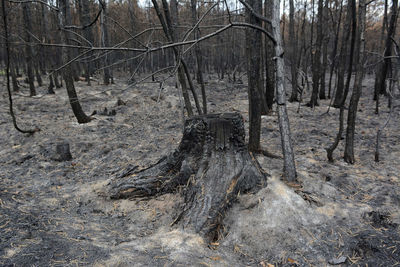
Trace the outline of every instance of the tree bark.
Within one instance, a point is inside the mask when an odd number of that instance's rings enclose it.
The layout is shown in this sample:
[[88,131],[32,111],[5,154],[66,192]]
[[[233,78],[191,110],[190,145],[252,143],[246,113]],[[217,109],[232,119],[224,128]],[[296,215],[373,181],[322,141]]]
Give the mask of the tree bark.
[[330,72],[329,83],[328,88],[329,86],[328,93],[328,97],[330,100],[331,96],[332,82],[333,72],[336,66],[337,50],[338,43],[340,31],[341,22],[343,5],[343,0],[341,0],[340,4],[339,17],[337,21],[337,28],[334,41],[334,45],[332,53],[332,62]]
[[[91,118],[85,114],[81,106],[74,86],[73,75],[73,70],[71,64],[68,64],[63,70],[63,75],[69,100],[71,106],[78,123],[86,123],[92,120]],[[70,11],[69,0],[59,0],[59,8],[60,10],[58,16],[59,21],[59,25],[62,31],[61,36],[61,41],[65,44],[69,44],[69,35],[68,31],[63,31],[65,25],[71,25],[71,16]],[[63,62],[69,62],[71,59],[70,50],[63,46],[62,51],[62,58]]]
[[291,95],[289,101],[292,102],[298,101],[298,91],[297,76],[298,78],[297,71],[297,41],[295,37],[294,26],[294,0],[289,0],[289,39],[290,49],[289,47],[290,55],[291,79],[291,83],[292,87]]
[[[36,93],[36,92],[34,84],[34,79],[33,52],[33,47],[29,45],[26,45],[25,53],[26,53],[27,72],[27,76],[30,90],[30,95],[35,97]],[[24,3],[22,4],[23,14],[24,24],[26,31],[25,38],[27,43],[30,44],[31,42],[32,27],[31,16],[30,8],[29,3]]]
[[[261,113],[261,102],[264,98],[259,94],[262,90],[261,75],[261,36],[261,32],[255,29],[248,28],[246,31],[246,47],[247,67],[249,111],[249,151],[254,152],[260,150]],[[246,9],[246,19],[248,23],[255,25],[261,26],[261,21],[252,15],[250,11]],[[256,12],[261,13],[262,7],[262,2],[259,0],[248,0],[247,2]]]
[[[162,14],[158,4],[156,0],[152,0],[153,5],[155,10],[163,29],[164,33],[166,37],[169,42],[174,42],[174,34],[171,27],[171,19],[169,15],[169,11],[167,3],[163,3],[164,9],[165,19]],[[184,99],[186,109],[189,117],[193,115],[193,111],[190,100],[189,95],[187,91],[187,85],[184,70],[181,64],[178,68],[178,75],[177,75],[179,82],[181,85],[182,94]],[[176,47],[173,47],[174,56],[178,64],[180,64],[182,60],[180,56]]]
[[357,109],[362,90],[362,83],[364,72],[363,66],[364,68],[365,48],[365,40],[364,33],[365,35],[366,13],[366,5],[365,0],[359,0],[358,17],[357,42],[355,50],[358,51],[357,60],[356,75],[352,94],[349,107],[347,124],[346,139],[344,156],[344,160],[349,163],[353,164],[355,162],[354,151],[354,142],[355,128]]
[[[326,84],[325,80],[326,74],[326,70],[328,62],[328,52],[329,34],[321,32],[322,36],[322,65],[320,69],[320,81],[319,98],[322,99],[326,99],[326,90],[325,88]],[[329,0],[325,0],[325,4],[323,8],[322,22],[324,25],[328,25],[328,6]]]
[[[91,21],[90,16],[90,14],[89,1],[85,0],[78,0],[78,4],[79,18],[81,25],[84,26],[89,25]],[[85,79],[87,83],[88,86],[92,85],[91,84],[90,78],[92,71],[92,64],[90,60],[88,60],[85,64]],[[88,40],[91,44],[88,45],[93,45],[93,40],[94,40],[92,31],[92,27],[86,27],[83,31],[83,35],[87,41]]]
[[347,79],[340,105],[339,120],[339,130],[334,142],[329,148],[326,148],[327,153],[327,157],[330,162],[333,162],[333,152],[337,147],[341,139],[344,128],[344,114],[345,104],[349,90],[352,70],[352,66],[356,35],[356,7],[355,0],[351,0],[348,5],[348,15],[351,19],[351,36],[350,53]]
[[[194,50],[196,58],[197,68],[197,73],[198,83],[200,84],[201,88],[202,97],[203,111],[204,114],[207,114],[207,102],[205,89],[205,85],[203,77],[202,66],[202,56],[200,46],[199,44],[196,44]],[[192,23],[193,27],[197,22],[197,0],[191,0],[191,5]],[[200,32],[198,28],[197,28],[195,29],[194,30],[194,39],[196,39],[200,37]]]
[[281,145],[284,158],[284,176],[287,181],[293,182],[297,180],[296,165],[295,167],[294,155],[291,138],[289,119],[287,114],[286,101],[286,94],[284,86],[284,65],[282,40],[281,36],[280,27],[280,0],[273,0],[272,25],[272,34],[276,42],[275,46],[276,62],[276,100],[277,104],[279,125],[281,137]]
[[[103,12],[102,10],[100,21],[101,19],[101,38],[102,46],[105,47],[109,47],[109,37],[107,21],[107,7],[105,1],[103,4]],[[103,65],[104,63],[103,81],[105,85],[107,85],[111,83],[111,73],[109,65],[110,65],[110,56],[107,52],[104,56]]]
[[177,192],[179,187],[185,187],[182,192],[185,201],[180,213],[173,223],[179,223],[187,230],[199,233],[212,241],[216,239],[216,232],[220,225],[226,211],[239,193],[245,193],[266,186],[267,175],[263,172],[258,163],[248,151],[245,144],[245,133],[243,119],[239,113],[227,113],[223,114],[212,114],[196,116],[186,120],[183,136],[179,147],[171,154],[161,159],[155,164],[143,170],[137,170],[137,166],[127,170],[111,181],[108,186],[111,199],[145,197],[158,195],[166,193]]
[[386,78],[391,61],[390,57],[392,53],[392,43],[391,38],[395,38],[397,20],[398,14],[398,0],[393,0],[392,2],[391,15],[389,27],[387,34],[387,37],[385,41],[385,45],[384,60],[376,74],[375,83],[375,87],[374,96],[376,100],[376,109],[375,113],[378,114],[379,112],[379,94],[384,94],[386,90]]
[[322,34],[323,12],[323,0],[319,0],[318,3],[318,12],[317,21],[318,19],[317,28],[317,37],[315,45],[315,54],[313,57],[314,62],[313,65],[312,78],[313,84],[312,89],[312,93],[310,101],[308,105],[312,108],[319,105],[318,101],[318,97],[321,74],[321,54],[322,38],[323,38]]
[[[275,91],[276,86],[275,85],[275,69],[276,69],[274,57],[275,57],[274,45],[272,41],[266,36],[265,43],[265,61],[266,75],[265,92],[265,96],[268,109],[268,112],[272,112],[273,105],[274,101]],[[265,13],[267,18],[271,19],[273,15],[273,0],[265,0]],[[268,32],[272,32],[272,26],[266,23],[266,28]]]
[[352,15],[351,6],[348,2],[347,7],[346,18],[343,30],[341,47],[339,59],[338,74],[337,72],[338,78],[335,96],[334,100],[333,107],[340,108],[342,101],[344,91],[345,81],[345,70],[348,63],[347,58],[348,48],[348,44],[351,32],[350,30],[352,21]]

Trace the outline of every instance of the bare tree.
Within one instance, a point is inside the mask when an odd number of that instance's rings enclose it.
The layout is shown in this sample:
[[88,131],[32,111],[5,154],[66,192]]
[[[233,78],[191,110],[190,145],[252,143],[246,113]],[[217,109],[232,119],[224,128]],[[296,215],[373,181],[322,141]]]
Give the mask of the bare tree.
[[358,16],[357,39],[356,44],[355,51],[357,51],[356,60],[357,61],[356,68],[356,73],[353,90],[349,105],[347,125],[346,138],[344,157],[345,161],[352,164],[355,162],[354,151],[354,140],[356,119],[357,109],[362,90],[362,83],[364,72],[365,45],[365,38],[366,16],[366,4],[365,0],[359,0]]
[[284,159],[284,176],[288,181],[292,182],[297,180],[296,165],[295,167],[294,155],[291,138],[289,119],[287,114],[286,101],[286,94],[284,86],[284,65],[282,40],[281,36],[280,27],[280,0],[273,0],[273,5],[270,7],[273,9],[272,14],[272,33],[275,40],[276,68],[276,100],[278,112],[279,125],[281,136],[281,145],[283,153]]
[[[207,102],[205,89],[205,85],[203,77],[203,69],[202,71],[203,65],[203,61],[200,46],[200,44],[196,44],[194,48],[197,66],[197,75],[198,83],[200,84],[201,88],[203,109],[203,113],[207,115]],[[193,32],[195,40],[196,39],[198,39],[200,35],[200,32],[198,27],[196,27],[197,19],[198,19],[197,12],[197,0],[191,0],[191,7],[192,23],[193,27],[195,27]]]
[[35,97],[36,93],[36,92],[34,84],[34,75],[33,71],[34,66],[33,61],[33,47],[30,45],[31,41],[31,34],[33,33],[32,26],[31,17],[30,4],[28,3],[23,3],[22,5],[23,13],[23,17],[25,29],[25,38],[28,45],[26,45],[25,54],[26,58],[27,70],[27,75],[30,91],[30,95]]
[[[69,99],[70,104],[72,108],[74,114],[79,124],[80,123],[86,123],[92,120],[91,118],[85,114],[81,106],[75,89],[73,77],[73,70],[71,64],[67,64],[63,69],[63,75]],[[65,44],[69,44],[70,37],[69,31],[64,30],[65,25],[71,25],[71,17],[69,0],[59,0],[59,11],[58,18],[59,26],[62,32],[61,35],[61,41]],[[63,46],[62,51],[62,59],[64,63],[70,62],[72,58],[71,55],[71,50]]]
[[[101,14],[100,22],[101,26],[101,42],[103,47],[109,47],[109,35],[107,21],[107,6],[105,2],[101,5],[103,5],[103,10]],[[109,68],[110,62],[110,55],[111,54],[107,53],[104,56],[103,64],[104,64],[103,82],[107,85],[111,83],[112,83],[112,77],[110,67]]]
[[[273,105],[274,101],[275,91],[276,86],[275,85],[275,60],[272,59],[275,57],[274,44],[268,36],[265,36],[265,64],[266,72],[265,95],[265,100],[268,108],[268,112],[272,112]],[[265,12],[267,18],[271,19],[273,15],[272,0],[265,0],[264,8]],[[268,32],[272,32],[272,27],[270,23],[265,23],[265,27]]]
[[393,0],[392,3],[390,22],[385,42],[384,59],[383,63],[380,66],[376,74],[375,83],[374,97],[376,101],[376,106],[375,113],[378,114],[379,112],[379,95],[385,93],[386,83],[386,79],[391,61],[390,57],[392,53],[392,43],[391,38],[393,38],[396,32],[396,28],[398,13],[398,0]]
[[298,101],[298,86],[297,82],[298,77],[297,72],[297,42],[294,29],[294,0],[289,0],[289,42],[290,46],[289,51],[289,55],[291,71],[291,82],[292,88],[291,95],[289,101],[291,102]]
[[[262,43],[261,38],[261,32],[256,29],[247,28],[246,31],[246,43],[247,65],[248,87],[249,111],[249,151],[254,152],[260,150],[260,140],[261,118],[261,102],[265,99],[259,94],[262,90],[261,75],[261,47]],[[248,0],[247,3],[255,12],[262,13],[262,2],[259,0]],[[261,21],[257,18],[246,8],[246,21],[251,24],[261,26]]]
[[315,45],[315,53],[313,57],[313,72],[312,76],[313,86],[311,98],[309,103],[308,104],[312,109],[314,106],[318,106],[319,89],[321,74],[321,50],[323,35],[322,37],[323,17],[323,0],[318,0],[318,4],[317,27],[317,37]]

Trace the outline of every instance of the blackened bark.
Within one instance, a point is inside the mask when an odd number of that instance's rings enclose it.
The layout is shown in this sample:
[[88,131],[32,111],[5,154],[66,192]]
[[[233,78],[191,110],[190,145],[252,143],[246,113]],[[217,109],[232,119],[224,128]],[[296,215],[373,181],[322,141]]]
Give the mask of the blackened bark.
[[[162,26],[164,33],[166,37],[169,42],[173,42],[174,38],[173,35],[175,35],[171,31],[172,28],[170,26],[171,24],[167,2],[163,3],[164,7],[164,13],[166,13],[165,18],[162,14],[158,4],[156,0],[152,0],[153,6]],[[184,70],[181,64],[178,68],[177,77],[181,86],[181,88],[185,104],[186,109],[189,117],[193,116],[193,112],[188,92],[187,87]],[[180,56],[177,49],[175,47],[173,48],[175,59],[179,65],[180,62]]]
[[294,0],[289,0],[289,39],[290,49],[289,47],[290,55],[291,79],[291,83],[292,87],[291,95],[289,101],[292,102],[298,101],[298,91],[297,76],[298,78],[297,71],[297,41],[295,36],[294,27]]
[[265,186],[267,175],[263,172],[258,163],[248,151],[245,144],[245,131],[242,116],[237,113],[227,113],[223,114],[211,114],[192,117],[186,121],[183,136],[179,147],[171,154],[161,159],[155,164],[143,170],[137,171],[137,166],[127,170],[112,180],[109,185],[109,191],[111,199],[126,198],[133,198],[154,196],[166,193],[177,192],[179,187],[184,187],[183,194],[185,202],[180,213],[174,222],[180,224],[187,230],[199,233],[211,240],[215,238],[216,231],[221,223],[225,212],[236,198],[239,192],[244,193]]
[[[103,10],[101,14],[101,38],[102,46],[105,47],[109,47],[109,41],[107,19],[107,7],[105,1],[103,4]],[[110,56],[107,52],[104,56],[103,64],[104,66],[103,80],[105,85],[106,85],[110,84],[111,80],[111,74],[109,64],[110,66]]]
[[[85,114],[81,106],[74,86],[73,75],[73,70],[71,64],[68,64],[63,70],[63,75],[69,100],[71,106],[78,123],[86,123],[92,120],[91,118]],[[65,25],[71,25],[71,16],[70,11],[69,0],[59,0],[59,7],[60,11],[58,15],[60,27],[62,31]],[[62,56],[63,62],[69,62],[72,58],[70,54],[71,51],[64,47],[62,49]],[[64,30],[61,34],[61,39],[62,43],[69,44],[69,32]]]
[[[203,110],[203,114],[207,114],[207,102],[206,98],[205,85],[203,77],[202,66],[202,56],[200,46],[200,44],[196,44],[194,50],[196,58],[197,68],[197,72],[196,72],[198,80],[196,81],[200,84],[201,88],[202,98]],[[197,22],[197,0],[191,0],[191,5],[192,23],[193,27]],[[198,39],[200,36],[200,32],[198,28],[197,28],[195,29],[194,30],[194,39]]]
[[35,65],[35,73],[37,82],[39,87],[43,85],[43,83],[40,73],[39,69],[39,65],[37,62]]
[[[273,102],[274,104],[275,88],[275,60],[272,60],[275,56],[274,46],[272,41],[266,36],[265,43],[265,61],[266,75],[265,92],[265,96],[268,109],[269,112],[272,112]],[[267,18],[272,18],[273,12],[273,0],[265,0],[265,13]],[[272,28],[270,24],[266,24],[266,28],[268,32],[272,32]]]
[[349,11],[348,15],[350,15],[351,19],[351,36],[350,53],[347,79],[340,105],[339,122],[339,130],[334,142],[329,148],[326,148],[327,153],[327,157],[330,162],[333,162],[333,152],[337,147],[341,139],[344,128],[344,112],[345,104],[349,90],[349,88],[351,77],[353,57],[355,48],[356,30],[356,13],[355,0],[351,0],[348,5]]
[[318,96],[320,83],[321,73],[321,55],[322,37],[323,9],[323,0],[319,0],[318,3],[318,12],[317,21],[318,19],[317,28],[317,37],[315,45],[315,54],[313,57],[313,65],[312,78],[313,84],[312,89],[312,93],[310,101],[308,105],[312,108],[319,105],[318,100]]
[[49,76],[49,83],[48,90],[48,94],[55,94],[54,87],[54,81],[53,76],[55,75],[51,74]]
[[[14,92],[18,92],[19,90],[19,86],[16,73],[15,65],[16,63],[15,64],[12,60],[10,63],[10,72],[12,80],[13,90]],[[12,58],[11,56],[10,58]],[[11,53],[11,50],[10,51]]]
[[[322,33],[322,65],[320,69],[320,81],[319,98],[322,99],[326,99],[326,90],[325,86],[326,86],[325,80],[326,74],[326,70],[328,62],[328,51],[329,35],[325,33]],[[325,4],[323,8],[323,21],[324,25],[328,25],[328,5],[329,1],[325,0]]]
[[[89,1],[85,0],[78,0],[78,5],[79,17],[81,25],[89,25],[91,21],[90,16],[90,14]],[[87,83],[87,85],[91,85],[90,77],[92,72],[92,63],[89,59],[85,64],[85,79]],[[90,42],[90,45],[93,45],[93,40],[94,40],[93,36],[92,27],[87,27],[83,30],[83,34],[84,38]]]
[[297,175],[295,163],[294,158],[294,153],[292,145],[290,128],[289,119],[287,114],[286,99],[286,94],[284,84],[284,60],[283,55],[284,55],[281,35],[280,28],[280,18],[279,14],[280,6],[280,0],[273,0],[272,25],[272,34],[276,42],[275,44],[276,64],[276,93],[277,95],[276,100],[277,104],[279,125],[281,137],[281,145],[284,158],[284,176],[287,181],[293,182],[297,180]]
[[391,38],[395,37],[396,30],[396,26],[398,14],[398,0],[393,0],[392,5],[391,11],[391,15],[388,32],[387,33],[387,37],[385,41],[385,45],[384,60],[376,74],[375,85],[374,97],[376,101],[376,114],[380,113],[379,112],[379,94],[384,94],[386,90],[386,79],[388,72],[389,66],[391,62],[391,58],[390,57],[392,53],[392,43]]
[[[33,70],[34,72],[33,61],[33,47],[30,45],[26,45],[25,53],[27,66],[27,76],[29,84],[30,90],[30,95],[35,97],[36,93],[36,92],[34,84],[34,75]],[[27,43],[30,44],[31,42],[32,27],[31,16],[30,8],[29,4],[25,3],[22,4],[23,13],[24,25],[26,29],[26,31],[25,38]]]
[[337,59],[336,61],[337,55],[337,49],[339,37],[341,23],[343,4],[343,0],[341,0],[340,8],[339,13],[339,17],[337,23],[337,28],[334,41],[334,45],[331,58],[332,58],[332,62],[330,72],[329,82],[328,97],[330,100],[331,96],[332,80],[333,74],[334,68],[335,70]]
[[[260,150],[261,113],[261,102],[263,99],[260,93],[262,91],[260,62],[261,64],[261,32],[255,29],[249,28],[246,31],[246,49],[247,65],[248,87],[249,111],[249,151],[254,152]],[[261,26],[261,21],[251,14],[251,12],[246,9],[246,19],[248,23]],[[262,11],[262,2],[259,0],[251,0],[246,2],[256,11]]]
[[335,96],[334,100],[333,107],[340,108],[342,101],[344,91],[345,83],[345,70],[348,63],[347,59],[348,49],[348,43],[350,38],[351,30],[350,31],[352,21],[352,17],[351,4],[348,4],[347,7],[346,18],[343,30],[342,37],[341,49],[339,59],[338,74],[337,72],[338,78]]
[[356,119],[357,109],[362,90],[362,83],[364,72],[363,66],[364,68],[365,36],[364,38],[366,19],[366,5],[365,0],[359,0],[358,17],[359,25],[358,23],[357,38],[357,42],[356,46],[355,51],[358,51],[357,60],[356,71],[356,75],[352,94],[349,107],[347,124],[346,139],[344,156],[344,160],[349,163],[353,164],[355,162],[354,151],[354,140]]

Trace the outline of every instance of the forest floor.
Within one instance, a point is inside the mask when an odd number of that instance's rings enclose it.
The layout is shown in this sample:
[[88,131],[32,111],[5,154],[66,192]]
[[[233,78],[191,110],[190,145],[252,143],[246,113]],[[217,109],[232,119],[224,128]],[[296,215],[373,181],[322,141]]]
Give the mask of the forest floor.
[[[25,128],[36,126],[42,130],[29,137],[18,132],[12,127],[6,92],[2,90],[0,103],[0,266],[7,266],[273,266],[400,266],[400,111],[398,102],[381,139],[381,162],[373,161],[377,127],[383,124],[389,112],[383,99],[379,116],[374,114],[374,103],[371,98],[373,81],[371,77],[364,81],[363,94],[359,107],[355,140],[356,163],[351,165],[342,161],[344,138],[334,154],[335,163],[327,162],[325,148],[332,143],[337,132],[339,110],[331,108],[329,114],[325,114],[330,100],[322,100],[314,110],[302,105],[297,114],[298,103],[289,103],[288,107],[300,186],[287,185],[281,179],[283,160],[257,156],[258,161],[270,176],[267,187],[254,194],[242,194],[226,215],[220,240],[209,244],[197,235],[170,226],[176,215],[175,207],[181,200],[179,194],[168,194],[152,199],[130,200],[110,200],[106,193],[106,185],[115,175],[129,166],[144,168],[175,149],[180,140],[182,127],[182,116],[178,92],[171,82],[166,84],[158,103],[159,83],[145,83],[126,90],[124,79],[117,79],[115,84],[107,87],[96,82],[90,87],[83,82],[75,83],[82,105],[89,115],[96,109],[95,121],[81,125],[76,122],[69,105],[65,88],[56,89],[56,95],[46,95],[46,86],[38,88],[39,97],[30,98],[26,87],[14,95],[16,113],[20,127]],[[245,85],[220,81],[214,76],[208,78],[207,90],[209,112],[240,112],[247,122],[248,114],[247,89]],[[276,113],[262,118],[262,146],[277,155],[281,155],[279,130]],[[62,142],[70,143],[73,161],[55,161],[55,146]],[[116,115],[100,115],[105,108],[116,111]],[[116,106],[119,97],[127,105]],[[309,100],[308,91],[304,99]]]

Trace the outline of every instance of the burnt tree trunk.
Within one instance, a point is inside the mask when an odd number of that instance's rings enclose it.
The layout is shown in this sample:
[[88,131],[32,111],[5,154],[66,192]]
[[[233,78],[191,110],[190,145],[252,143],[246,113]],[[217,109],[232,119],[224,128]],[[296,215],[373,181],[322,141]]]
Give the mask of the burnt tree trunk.
[[[27,76],[29,84],[30,92],[30,96],[35,96],[36,92],[34,84],[33,55],[33,47],[29,45],[27,45],[25,51],[26,55],[27,71]],[[31,42],[31,33],[33,32],[32,27],[31,18],[31,14],[29,4],[23,4],[23,15],[24,23],[26,30],[25,36],[27,44]]]
[[266,185],[267,174],[263,172],[258,163],[248,151],[245,141],[245,132],[242,115],[236,113],[226,113],[222,114],[212,114],[196,116],[186,120],[183,136],[179,147],[171,154],[161,159],[155,164],[143,170],[136,171],[136,168],[129,169],[109,183],[109,192],[112,199],[145,197],[178,191],[178,188],[183,187],[182,193],[185,201],[182,210],[174,222],[180,224],[186,229],[194,231],[210,239],[215,238],[216,231],[223,218],[225,212],[236,198],[239,192],[243,193],[260,188]]

